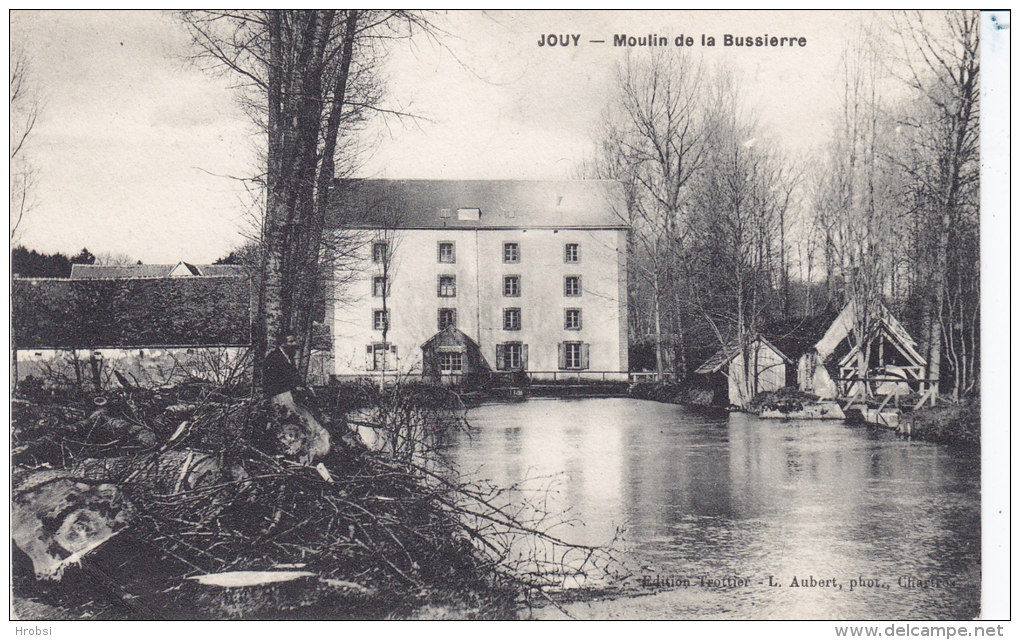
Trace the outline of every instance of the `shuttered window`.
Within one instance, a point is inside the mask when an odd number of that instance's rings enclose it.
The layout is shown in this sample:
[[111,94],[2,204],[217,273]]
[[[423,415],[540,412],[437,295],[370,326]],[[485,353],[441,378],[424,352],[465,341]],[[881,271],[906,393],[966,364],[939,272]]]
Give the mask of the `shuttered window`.
[[576,370],[587,369],[589,366],[589,345],[585,343],[573,341],[559,343],[558,365],[561,370]]
[[497,370],[504,371],[512,371],[527,370],[528,345],[517,342],[510,342],[496,345],[496,360]]
[[367,345],[366,356],[366,369],[375,371],[392,370],[396,368],[397,364],[397,346],[386,343],[375,343]]

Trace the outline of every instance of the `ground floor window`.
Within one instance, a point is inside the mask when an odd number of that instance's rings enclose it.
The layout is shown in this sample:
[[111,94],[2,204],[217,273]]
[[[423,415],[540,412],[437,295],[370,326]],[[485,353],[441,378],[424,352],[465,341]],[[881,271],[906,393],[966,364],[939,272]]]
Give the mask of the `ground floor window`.
[[383,371],[396,369],[397,363],[397,346],[387,343],[375,343],[367,346],[368,369],[375,371]]
[[527,368],[527,346],[519,342],[511,342],[497,345],[496,358],[497,370],[506,371],[512,371],[523,370]]
[[459,352],[441,352],[439,355],[439,366],[441,374],[458,374],[463,372],[463,354]]
[[585,343],[572,341],[560,343],[559,348],[559,369],[587,369],[589,357],[589,345]]

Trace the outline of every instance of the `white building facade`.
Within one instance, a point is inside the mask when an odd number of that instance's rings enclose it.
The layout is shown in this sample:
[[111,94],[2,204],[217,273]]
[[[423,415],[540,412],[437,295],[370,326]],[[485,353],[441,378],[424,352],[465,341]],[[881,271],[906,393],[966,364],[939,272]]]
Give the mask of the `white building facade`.
[[[369,180],[356,183],[346,198],[343,232],[359,239],[356,260],[339,271],[331,306],[334,373],[340,377],[384,375],[388,373],[460,375],[486,369],[495,372],[527,372],[532,379],[579,378],[617,380],[628,378],[626,233],[619,186],[609,181],[407,181]],[[446,342],[434,353],[421,347],[451,325],[481,360]]]

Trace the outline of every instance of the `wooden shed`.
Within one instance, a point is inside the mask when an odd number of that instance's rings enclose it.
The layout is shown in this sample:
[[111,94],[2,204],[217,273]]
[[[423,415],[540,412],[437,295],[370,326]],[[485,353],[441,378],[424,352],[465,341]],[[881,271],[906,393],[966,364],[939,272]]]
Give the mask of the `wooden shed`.
[[726,380],[729,404],[746,408],[757,393],[780,389],[786,385],[787,365],[793,363],[784,353],[763,337],[759,336],[753,340],[746,350],[750,361],[749,366],[745,367],[745,350],[738,341],[732,340],[725,345],[695,371],[696,374],[708,376],[723,376]]
[[434,384],[457,385],[473,382],[492,371],[484,359],[477,343],[456,327],[450,326],[437,333],[422,345],[423,359],[423,379]]

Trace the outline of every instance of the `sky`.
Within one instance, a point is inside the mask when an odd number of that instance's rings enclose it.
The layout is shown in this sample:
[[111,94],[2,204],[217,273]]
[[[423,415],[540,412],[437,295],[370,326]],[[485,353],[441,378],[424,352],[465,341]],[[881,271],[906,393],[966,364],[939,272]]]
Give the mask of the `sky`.
[[[759,110],[761,124],[793,160],[809,160],[827,138],[831,113],[838,103],[836,76],[845,39],[862,15],[843,12],[466,12],[437,13],[432,19],[442,31],[434,38],[413,38],[395,45],[385,58],[386,104],[421,116],[417,120],[376,119],[365,133],[371,152],[358,173],[363,177],[469,179],[569,179],[595,144],[593,133],[612,91],[615,66],[627,55],[646,56],[650,47],[613,47],[614,34],[667,36],[671,44],[677,36],[715,35],[719,46],[691,48],[710,66],[729,65],[741,80],[748,102]],[[19,242],[38,251],[74,253],[87,246],[91,251],[126,254],[146,262],[211,262],[242,242],[252,225],[242,177],[254,175],[261,137],[235,102],[232,78],[203,71],[191,62],[188,33],[172,14],[157,12],[12,12],[11,46],[24,48],[42,111],[26,151],[37,173],[32,209],[23,223]],[[805,36],[808,46],[778,49],[722,47],[722,34]],[[539,47],[542,34],[578,34],[578,47]]]

